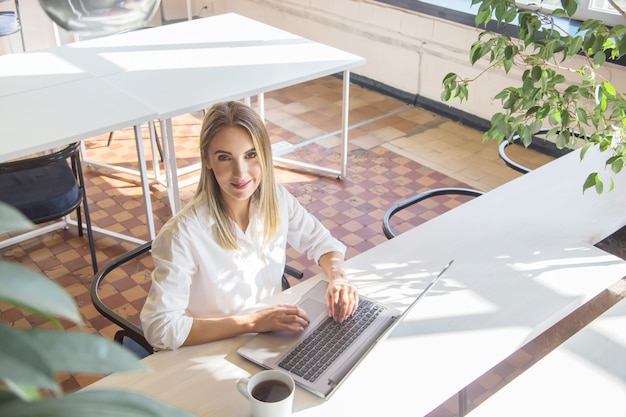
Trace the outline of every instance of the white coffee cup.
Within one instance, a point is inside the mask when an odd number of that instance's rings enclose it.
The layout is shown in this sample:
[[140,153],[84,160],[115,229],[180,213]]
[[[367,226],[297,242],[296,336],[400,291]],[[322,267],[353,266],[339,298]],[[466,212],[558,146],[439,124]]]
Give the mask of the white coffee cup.
[[276,370],[264,370],[249,378],[240,378],[237,382],[236,386],[240,393],[248,399],[250,403],[253,417],[286,417],[292,415],[293,402],[295,389],[295,382],[287,373]]

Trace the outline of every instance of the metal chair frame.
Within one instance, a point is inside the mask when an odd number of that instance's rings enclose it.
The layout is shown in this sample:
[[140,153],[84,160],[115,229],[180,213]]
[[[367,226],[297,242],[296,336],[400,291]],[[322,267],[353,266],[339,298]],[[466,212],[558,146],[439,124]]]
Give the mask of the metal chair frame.
[[124,344],[124,338],[128,337],[145,349],[148,354],[154,353],[154,349],[147,341],[144,336],[142,330],[137,324],[133,323],[106,305],[104,303],[100,297],[99,288],[105,277],[112,272],[126,263],[150,251],[153,242],[149,241],[126,253],[118,257],[99,270],[92,280],[90,294],[92,302],[97,311],[109,320],[121,328],[114,334],[114,340],[120,344]]
[[524,166],[515,162],[509,158],[505,151],[508,146],[514,143],[505,140],[501,142],[498,149],[500,157],[507,166],[511,168],[520,173],[525,174],[531,171],[531,169]]
[[[505,151],[508,146],[513,144],[517,141],[520,141],[520,136],[516,133],[511,141],[505,140],[499,144],[498,152],[500,157],[506,165],[514,170],[523,174],[530,173],[532,169],[524,166],[514,161],[507,155]],[[539,136],[544,135],[549,132],[550,129],[544,128],[538,131],[534,136]],[[584,140],[585,136],[578,132],[574,132],[573,135],[574,136]],[[569,150],[559,151],[557,157],[566,154]],[[532,142],[529,146],[529,149],[533,147]],[[558,134],[561,131],[557,131]]]
[[477,197],[484,194],[484,192],[473,189],[449,187],[450,188],[439,188],[425,191],[391,206],[385,213],[382,224],[383,224],[383,231],[388,240],[398,236],[393,231],[389,223],[392,216],[400,211],[429,198],[437,196],[453,194]]

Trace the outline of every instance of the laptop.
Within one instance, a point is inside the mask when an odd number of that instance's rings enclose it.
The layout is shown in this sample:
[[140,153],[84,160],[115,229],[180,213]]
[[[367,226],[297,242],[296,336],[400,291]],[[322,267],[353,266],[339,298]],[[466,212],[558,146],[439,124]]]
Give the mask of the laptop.
[[[342,323],[336,323],[329,317],[325,297],[328,282],[323,280],[319,282],[302,296],[297,303],[308,315],[310,322],[304,332],[296,333],[277,331],[257,334],[237,351],[239,355],[264,368],[281,370],[290,373],[297,385],[322,398],[328,398],[377,343],[385,339],[414,307],[432,288],[454,261],[452,259],[410,305],[402,312],[394,307],[386,306],[367,297],[359,295],[359,306],[356,312]],[[331,345],[319,345],[323,342]]]

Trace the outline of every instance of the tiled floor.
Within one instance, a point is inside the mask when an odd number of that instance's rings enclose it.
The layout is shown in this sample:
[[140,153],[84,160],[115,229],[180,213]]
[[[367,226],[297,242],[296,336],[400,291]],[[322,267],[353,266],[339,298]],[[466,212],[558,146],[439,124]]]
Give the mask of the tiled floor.
[[[412,107],[377,93],[352,85],[350,97],[350,135],[347,177],[341,180],[283,168],[277,168],[278,179],[348,247],[347,259],[386,240],[381,229],[381,218],[389,206],[415,193],[437,187],[467,187],[488,191],[520,175],[499,161],[496,143],[483,141],[481,133],[420,108]],[[334,77],[326,77],[316,81],[266,94],[265,103],[267,124],[273,141],[295,145],[297,149],[290,157],[310,163],[338,167],[340,162],[338,130],[340,126],[342,82]],[[52,233],[3,250],[3,258],[23,264],[43,273],[67,289],[75,298],[86,321],[84,326],[79,327],[66,323],[68,328],[100,333],[110,339],[117,328],[98,314],[90,303],[89,290],[92,274],[86,240],[76,236],[76,230],[70,229]],[[146,239],[145,214],[138,182],[134,176],[88,165],[86,172],[92,220],[95,225]],[[103,287],[103,296],[131,318],[136,317],[150,280],[150,259],[139,265],[130,265]],[[527,347],[469,387],[467,393],[471,404],[481,401],[519,370],[537,358],[545,341]],[[137,165],[132,130],[115,132],[111,146],[106,146],[107,135],[85,141],[88,154],[91,158],[132,168]],[[197,161],[197,141],[202,112],[179,117],[174,120],[177,152],[181,166]],[[392,227],[400,232],[432,218],[464,202],[466,198],[439,197],[428,203],[398,216]],[[100,266],[137,244],[98,234],[96,242]],[[35,316],[0,303],[0,319],[20,328],[48,326]],[[155,182],[151,189],[157,231],[170,216],[166,189]],[[534,169],[552,159],[526,149],[510,146],[509,155],[515,160]],[[65,389],[72,390],[88,384],[98,377],[79,375],[60,375]],[[305,278],[320,271],[301,255],[289,251],[290,264],[305,271]],[[457,411],[456,400],[452,399],[432,415],[454,415]],[[321,135],[329,136],[316,143],[298,148],[296,144]],[[195,186],[189,185],[182,190],[183,204],[193,195]]]

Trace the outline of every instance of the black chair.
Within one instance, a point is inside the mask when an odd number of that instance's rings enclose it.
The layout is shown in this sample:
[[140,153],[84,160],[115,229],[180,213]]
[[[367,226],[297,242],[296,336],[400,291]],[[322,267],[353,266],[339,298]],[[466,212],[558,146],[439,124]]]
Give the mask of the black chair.
[[99,292],[100,286],[108,275],[130,261],[137,259],[142,255],[148,253],[151,249],[152,242],[150,241],[118,257],[99,270],[92,281],[91,285],[90,294],[92,302],[97,311],[109,320],[121,328],[115,333],[114,338],[115,341],[125,346],[135,353],[141,358],[153,353],[154,351],[151,345],[147,342],[139,325],[132,322],[112,308],[106,305],[102,300]]
[[[57,220],[61,221],[12,237],[0,242],[2,248],[23,240],[43,234],[68,225],[67,216],[75,210],[79,236],[83,237],[83,227],[82,210],[84,214],[93,269],[96,273],[98,266],[85,186],[80,157],[80,143],[76,142],[57,151],[29,158],[0,163],[0,200],[16,208],[35,224],[41,224]],[[69,158],[71,162],[71,168],[68,162]]]
[[[100,296],[100,287],[108,275],[130,261],[137,260],[151,251],[152,243],[153,242],[149,241],[115,259],[98,271],[91,283],[90,295],[93,304],[97,311],[120,328],[114,335],[114,340],[123,345],[135,353],[138,357],[142,358],[154,352],[153,348],[145,338],[140,325],[132,322],[110,307],[103,302]],[[285,273],[290,275],[297,279],[302,279],[303,273],[297,269],[287,265],[285,268]],[[289,283],[283,274],[282,283],[283,290],[289,288]]]
[[[507,166],[523,174],[529,173],[532,169],[513,161],[506,153],[506,148],[516,142],[520,142],[520,135],[516,133],[511,141],[504,140],[498,147],[499,156]],[[541,147],[534,145],[536,144],[535,140],[541,139],[551,130],[547,128],[542,128],[533,137],[533,142],[528,147],[528,148],[537,150],[538,152],[542,152]],[[557,158],[571,152],[571,149],[554,150],[547,153]],[[572,132],[571,135],[576,138],[585,140],[589,138],[578,132]],[[553,144],[550,148],[554,148]],[[560,133],[560,130],[555,133]]]
[[449,187],[451,188],[441,188],[429,190],[418,194],[392,206],[386,211],[383,220],[383,231],[388,240],[397,236],[392,230],[390,226],[390,221],[391,217],[400,211],[405,209],[426,199],[442,195],[450,195],[454,194],[475,197],[485,194],[481,191],[472,189]]
[[523,174],[525,174],[531,171],[531,169],[524,166],[515,162],[509,158],[505,151],[508,146],[514,144],[508,140],[504,140],[499,146],[498,151],[499,149],[499,156],[507,166]]

